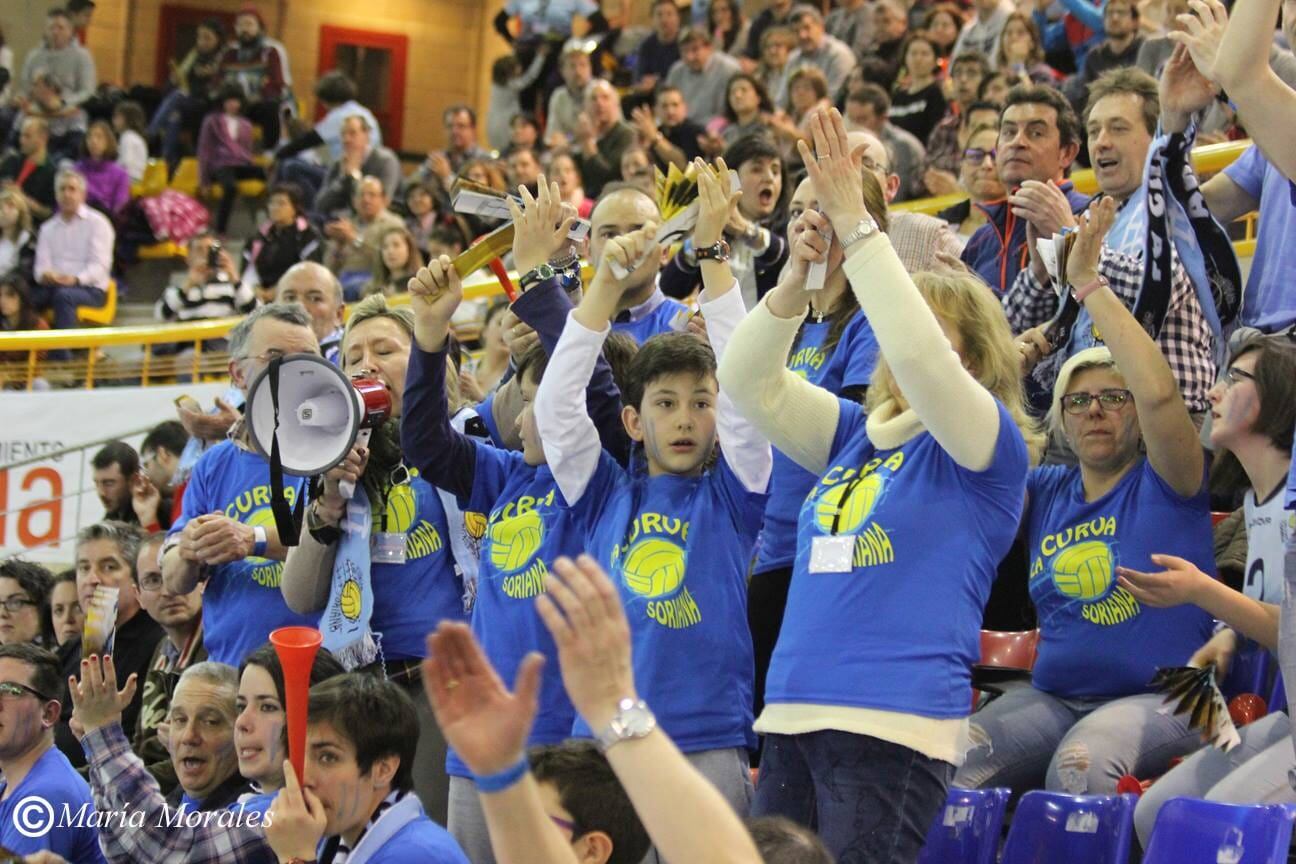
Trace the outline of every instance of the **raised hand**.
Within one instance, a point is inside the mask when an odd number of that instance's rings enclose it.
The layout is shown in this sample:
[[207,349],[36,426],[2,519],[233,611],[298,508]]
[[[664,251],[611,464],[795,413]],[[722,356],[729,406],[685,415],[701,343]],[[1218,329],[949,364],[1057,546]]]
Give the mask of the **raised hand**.
[[796,280],[798,286],[803,286],[807,276],[809,264],[826,261],[832,252],[832,241],[824,239],[820,232],[831,227],[827,217],[813,209],[808,209],[795,221],[795,228],[789,229],[789,235],[792,239],[791,244],[789,276]]
[[[643,284],[645,276],[655,266],[660,255],[660,247],[656,240],[657,225],[650,223],[637,231],[612,239],[605,245],[599,267],[591,284],[590,293],[606,294],[610,292],[619,297],[626,290]],[[614,264],[628,275],[620,279],[613,271]]]
[[215,565],[242,559],[251,555],[255,544],[254,528],[220,513],[200,515],[186,523],[182,533],[180,552],[183,558],[209,565]]
[[1160,109],[1164,118],[1176,127],[1167,131],[1180,131],[1185,128],[1191,115],[1208,107],[1214,100],[1217,87],[1196,65],[1186,45],[1181,43],[1176,45],[1162,72],[1159,82]]
[[1109,197],[1104,197],[1087,211],[1080,222],[1075,240],[1066,261],[1066,279],[1068,284],[1076,288],[1089,284],[1098,277],[1098,267],[1105,238],[1113,223],[1116,209],[1115,200]]
[[523,203],[521,207],[510,198],[507,203],[515,226],[513,249],[515,265],[519,274],[524,274],[554,257],[568,242],[567,235],[576,220],[575,209],[563,201],[556,182],[548,183],[544,174],[540,174],[535,197],[524,187],[518,187]]
[[1190,53],[1193,63],[1201,74],[1212,81],[1216,81],[1215,65],[1228,19],[1227,9],[1219,0],[1188,0],[1191,11],[1177,15],[1178,22],[1184,26],[1184,30],[1171,30],[1166,37],[1178,45],[1184,45]]
[[450,322],[463,297],[462,281],[449,256],[443,255],[418,270],[408,283],[408,289],[411,296],[411,305],[415,314],[415,335],[417,343],[422,350],[431,352],[438,351],[443,347],[448,333]]
[[1074,227],[1077,221],[1066,196],[1053,181],[1044,182],[1027,180],[1007,198],[1014,215],[1028,221],[1040,237],[1050,238],[1064,227]]
[[285,760],[283,765],[285,784],[276,796],[263,823],[267,841],[280,861],[292,860],[315,861],[318,843],[324,834],[327,822],[327,815],[322,804],[313,792],[301,787],[291,761]]
[[693,235],[694,248],[705,248],[713,245],[721,239],[741,196],[741,191],[730,193],[729,170],[722,159],[717,160],[715,168],[699,158],[694,160],[699,192],[698,198],[699,212]]
[[424,688],[438,724],[446,740],[474,774],[485,775],[497,773],[514,765],[522,755],[536,715],[544,657],[534,651],[524,658],[518,670],[513,692],[509,691],[475,639],[467,624],[442,621],[435,632],[427,636],[428,657],[422,664]]
[[141,526],[149,526],[158,523],[159,509],[161,502],[161,493],[141,470],[134,476],[131,487],[132,503],[132,508]]
[[137,674],[130,674],[123,688],[118,691],[116,673],[111,655],[105,655],[101,660],[96,654],[81,661],[81,678],[79,682],[73,675],[68,678],[68,685],[74,707],[73,716],[85,732],[116,723],[120,723],[123,710],[130,704],[136,690]]
[[620,700],[637,698],[631,659],[630,631],[616,588],[597,562],[587,554],[574,561],[565,557],[557,559],[547,583],[548,592],[537,597],[537,610],[553,637],[558,651],[563,681],[573,705],[592,728],[601,730],[615,716]]
[[870,218],[863,202],[863,188],[861,173],[862,146],[851,151],[845,127],[840,112],[834,109],[817,109],[807,123],[814,146],[813,154],[805,140],[798,141],[797,146],[815,188],[821,211],[827,216],[838,236],[843,237],[853,232],[859,222]]

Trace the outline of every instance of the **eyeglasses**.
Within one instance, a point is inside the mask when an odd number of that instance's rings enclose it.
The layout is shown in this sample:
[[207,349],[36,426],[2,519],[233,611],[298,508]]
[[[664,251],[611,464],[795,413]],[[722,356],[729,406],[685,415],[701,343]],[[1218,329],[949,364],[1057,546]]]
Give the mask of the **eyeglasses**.
[[235,358],[239,361],[255,360],[261,363],[268,364],[275,358],[284,358],[288,353],[277,349],[269,349],[259,355],[249,355],[239,358]]
[[1239,368],[1234,365],[1225,370],[1223,378],[1228,389],[1244,380],[1256,381],[1255,375]]
[[988,156],[993,163],[996,160],[997,150],[994,148],[987,149],[983,148],[968,148],[963,151],[963,159],[964,163],[980,165]]
[[575,834],[576,823],[556,816],[550,815],[549,817],[552,822],[559,827],[574,834]]
[[1110,388],[1095,394],[1084,392],[1078,392],[1066,394],[1061,397],[1062,408],[1067,413],[1074,415],[1085,413],[1090,407],[1095,398],[1103,410],[1119,411],[1132,399],[1132,394],[1129,390]]
[[26,685],[15,682],[3,681],[0,684],[0,697],[17,698],[27,694],[33,695],[44,702],[52,701],[52,697],[48,697],[36,690]]
[[152,592],[160,590],[163,586],[163,575],[159,572],[154,572],[141,575],[139,578],[139,587],[143,590]]
[[11,614],[19,613],[25,606],[38,606],[37,602],[20,595],[13,595],[0,601],[0,606],[7,612]]

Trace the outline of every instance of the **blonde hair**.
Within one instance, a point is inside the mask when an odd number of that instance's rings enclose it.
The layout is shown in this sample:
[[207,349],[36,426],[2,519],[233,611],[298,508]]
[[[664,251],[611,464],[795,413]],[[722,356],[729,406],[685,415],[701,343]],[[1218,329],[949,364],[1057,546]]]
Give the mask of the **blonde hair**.
[[339,348],[343,355],[352,331],[360,324],[375,318],[390,318],[404,329],[412,343],[414,338],[414,313],[408,305],[390,306],[385,295],[380,293],[366,297],[352,307]]
[[[1031,463],[1036,462],[1043,450],[1044,437],[1025,409],[1019,352],[1014,345],[1011,332],[1001,306],[984,282],[971,274],[927,271],[912,275],[915,286],[934,314],[957,329],[963,343],[963,359],[978,382],[1003,404],[1024,438]],[[869,388],[866,406],[870,412],[897,392],[893,375],[884,356],[879,357]]]
[[1053,387],[1052,398],[1045,420],[1045,424],[1049,434],[1060,434],[1063,429],[1063,420],[1061,406],[1062,397],[1068,392],[1072,379],[1079,373],[1093,369],[1110,369],[1117,374],[1122,375],[1109,349],[1104,346],[1095,346],[1078,352],[1066,360],[1059,371]]
[[0,203],[7,201],[14,203],[20,213],[15,228],[15,238],[25,232],[32,232],[32,219],[30,209],[24,196],[15,188],[0,190]]

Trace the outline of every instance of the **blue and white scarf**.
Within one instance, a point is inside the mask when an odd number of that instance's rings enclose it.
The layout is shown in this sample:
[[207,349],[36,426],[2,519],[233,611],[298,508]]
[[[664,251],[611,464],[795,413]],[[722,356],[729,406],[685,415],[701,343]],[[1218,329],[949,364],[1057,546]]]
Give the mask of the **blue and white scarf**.
[[370,626],[374,603],[371,573],[370,541],[372,516],[368,497],[362,484],[358,484],[354,494],[347,504],[347,512],[335,557],[328,600],[319,627],[323,635],[323,647],[329,650],[348,671],[367,665],[379,657],[378,645]]

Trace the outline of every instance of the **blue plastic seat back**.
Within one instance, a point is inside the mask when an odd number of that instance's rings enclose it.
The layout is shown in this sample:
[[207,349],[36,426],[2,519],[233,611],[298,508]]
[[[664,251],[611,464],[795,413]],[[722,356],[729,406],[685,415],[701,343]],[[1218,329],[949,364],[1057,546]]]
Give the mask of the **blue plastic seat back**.
[[997,854],[1005,810],[1011,793],[1009,789],[977,789],[973,790],[950,787],[946,801],[927,834],[926,843],[917,860],[917,864],[993,864]]
[[1245,692],[1268,698],[1277,665],[1269,651],[1250,639],[1242,639],[1226,674],[1220,684],[1221,691],[1227,700]]
[[1135,796],[1072,795],[1033,790],[1022,797],[1012,818],[1001,864],[1056,864],[1060,862],[1084,862],[1088,864],[1126,864],[1130,847]]
[[1296,805],[1233,805],[1180,797],[1167,801],[1158,812],[1143,864],[1286,864]]

